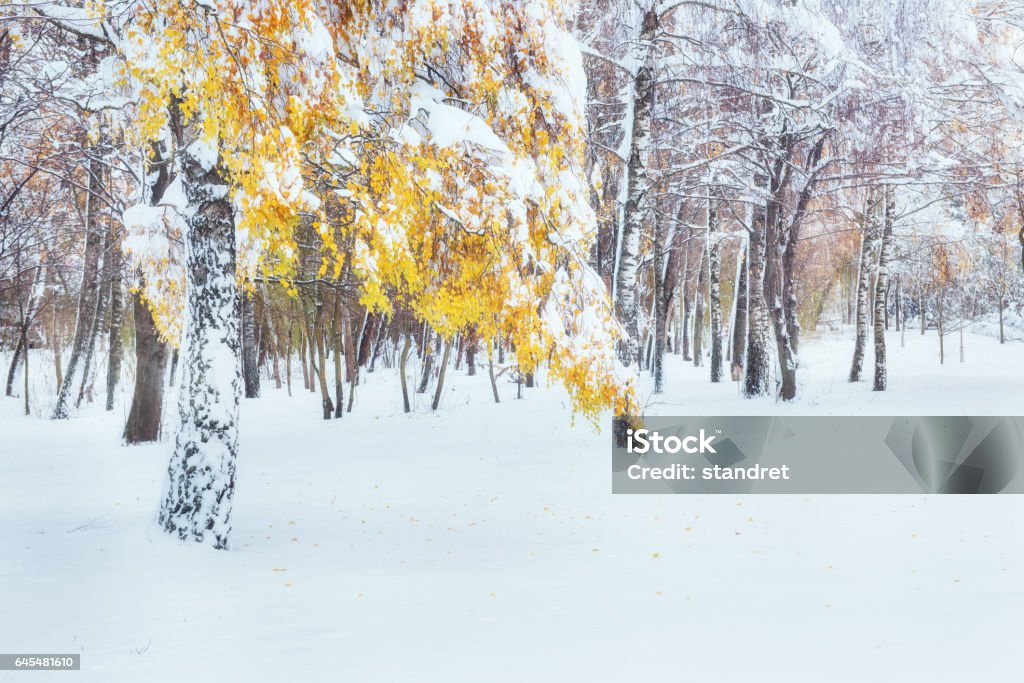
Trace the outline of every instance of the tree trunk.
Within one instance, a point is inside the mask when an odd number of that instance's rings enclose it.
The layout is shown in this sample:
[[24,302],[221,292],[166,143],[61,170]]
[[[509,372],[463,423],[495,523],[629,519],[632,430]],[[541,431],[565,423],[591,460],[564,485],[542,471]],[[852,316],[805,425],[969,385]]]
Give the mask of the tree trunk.
[[[656,281],[654,295],[656,300],[653,339],[653,357],[651,361],[651,365],[654,382],[654,393],[663,393],[664,377],[663,365],[668,328],[668,320],[669,302],[665,299],[661,274],[656,274]],[[661,270],[657,262],[661,260],[656,257],[656,263],[655,267],[657,271]]]
[[477,331],[474,328],[469,330],[465,338],[465,353],[467,368],[467,376],[476,376],[476,355],[478,343]]
[[266,285],[261,285],[261,292],[267,331],[270,338],[269,344],[271,355],[273,377],[276,389],[282,388],[282,381],[280,369],[280,357],[282,353],[281,344],[281,338],[274,320],[274,313],[271,307]]
[[132,295],[135,336],[135,355],[136,359],[135,382],[132,402],[123,435],[125,442],[131,444],[156,441],[159,437],[162,417],[164,390],[164,374],[167,363],[167,345],[161,341],[150,310],[139,294]]
[[431,407],[432,411],[436,411],[439,405],[442,394],[443,387],[451,350],[452,342],[449,340],[445,340],[444,349],[440,366],[439,371],[438,379]]
[[342,330],[344,337],[344,348],[346,367],[345,380],[350,383],[350,386],[354,386],[355,376],[357,369],[357,352],[355,338],[353,332],[352,313],[350,307],[344,306],[342,312]]
[[29,409],[29,325],[26,321],[22,326],[22,347],[25,348],[25,371],[22,375],[24,385],[25,397],[25,416],[28,417],[32,413]]
[[[115,227],[112,223],[104,234],[101,254],[102,258],[98,276],[98,289],[96,299],[96,308],[88,335],[85,341],[81,380],[75,404],[76,409],[80,408],[83,400],[92,403],[94,394],[94,383],[96,368],[95,356],[97,339],[106,322],[107,317],[108,299],[111,293],[113,276],[113,251],[118,250]],[[102,175],[100,188],[102,188]]]
[[648,168],[655,89],[654,75],[655,39],[658,26],[658,14],[653,7],[645,12],[638,42],[636,46],[638,68],[634,76],[632,86],[633,115],[628,160],[624,180],[626,193],[615,282],[615,313],[628,335],[618,345],[618,355],[625,366],[639,362],[639,309],[637,292],[641,234],[646,223],[649,209],[648,192]]
[[748,312],[747,297],[748,282],[747,273],[747,247],[744,243],[740,248],[737,258],[737,268],[736,289],[734,293],[735,305],[735,312],[731,329],[731,374],[733,381],[738,381],[743,377],[745,349],[747,342],[747,316]]
[[[884,301],[883,309],[884,323],[884,328],[887,332],[889,330],[890,324],[889,308],[888,304],[890,292],[890,288],[887,286],[884,293],[883,297]],[[877,296],[877,288],[876,290],[876,298]]]
[[939,337],[940,365],[944,364],[944,343],[945,329],[944,306],[940,297],[937,307],[937,329]]
[[999,313],[999,344],[1005,344],[1004,321],[1004,317],[1005,297],[1001,294],[998,301]]
[[896,279],[894,297],[894,319],[895,329],[897,332],[901,332],[904,326],[903,315],[901,277],[897,274]]
[[292,348],[293,344],[292,337],[292,328],[290,322],[285,331],[285,347],[284,351],[285,363],[285,379],[288,396],[292,397]]
[[359,378],[360,368],[365,365],[369,357],[368,351],[369,347],[370,329],[374,324],[368,309],[364,314],[360,332],[358,336],[359,341],[356,353],[353,359],[352,373],[350,377],[347,411],[351,413],[354,403],[355,388],[359,382]]
[[303,379],[303,389],[308,390],[311,384],[310,370],[309,370],[306,350],[307,346],[307,341],[306,337],[304,320],[300,318],[299,326],[299,342],[298,353],[301,364]]
[[62,339],[55,305],[51,305],[51,328],[52,332],[51,347],[53,351],[54,359],[54,367],[56,383],[55,386],[58,392],[63,380],[62,357],[61,353]]
[[889,280],[890,247],[895,210],[895,201],[892,188],[886,185],[882,192],[884,207],[883,223],[879,241],[879,253],[875,294],[874,317],[874,345],[875,361],[873,391],[884,391],[887,387],[887,376],[885,331],[887,327],[887,295]]
[[678,310],[676,354],[682,355],[684,361],[692,360],[689,351],[688,310],[688,301],[686,295],[686,288],[689,272],[689,250],[685,243],[680,246],[683,256],[683,263],[677,286]]
[[326,375],[326,369],[325,334],[323,318],[323,304],[317,291],[314,303],[314,320],[313,324],[316,341],[316,347],[319,383],[324,420],[330,420],[334,413],[334,406],[330,397]]
[[179,145],[183,150],[182,169],[189,216],[185,233],[187,316],[183,347],[181,388],[178,399],[179,426],[168,471],[169,482],[158,521],[167,532],[183,540],[209,544],[218,549],[228,548],[238,442],[238,421],[242,386],[234,218],[225,180],[219,165],[209,170],[190,152],[191,146]]
[[258,350],[256,338],[255,299],[253,292],[244,292],[240,294],[241,304],[242,340],[242,366],[244,385],[244,398],[258,398],[260,394],[260,388],[258,354]]
[[[373,315],[367,310],[364,314],[359,336],[357,360],[357,369],[363,367],[368,367],[371,356],[374,338],[382,317],[377,315]],[[358,373],[357,371],[356,381],[358,384]]]
[[170,369],[168,374],[167,385],[171,387],[175,386],[176,371],[178,366],[179,356],[179,348],[172,348],[170,360]]
[[771,391],[768,346],[769,322],[764,293],[765,246],[765,229],[766,219],[764,206],[755,206],[752,211],[751,228],[748,253],[749,264],[747,273],[748,281],[747,297],[748,307],[748,328],[743,395],[748,398],[756,396],[769,395]]
[[25,335],[19,333],[13,356],[8,370],[7,377],[5,394],[9,397],[14,396],[13,389],[18,370],[27,358],[26,339]]
[[[1018,233],[1018,239],[1021,249],[1021,263],[1022,271],[1024,271],[1024,201],[1020,201],[1021,193],[1019,189],[1018,190],[1018,197],[1019,211],[1021,223],[1021,227]],[[1018,171],[1018,187],[1020,187],[1019,170]]]
[[303,319],[306,331],[306,344],[308,356],[309,370],[309,383],[308,390],[312,393],[316,393],[320,375],[322,374],[324,368],[317,366],[316,354],[317,344],[313,321],[307,311],[303,311]]
[[721,381],[723,357],[722,336],[721,275],[721,268],[720,241],[717,229],[718,224],[716,207],[713,199],[709,201],[708,220],[709,288],[709,308],[711,341],[710,352],[710,382],[717,383]]
[[[373,342],[371,349],[369,363],[366,370],[371,373],[374,372],[376,363],[382,352],[386,354],[385,343],[390,333],[384,317],[379,315]],[[391,367],[386,357],[385,358],[386,367]]]
[[873,270],[876,240],[878,233],[880,202],[879,191],[873,187],[869,193],[864,215],[856,300],[856,336],[854,353],[849,376],[849,382],[860,382],[867,340],[867,329],[869,310],[869,291]]
[[342,352],[343,344],[343,338],[341,327],[345,322],[340,310],[340,294],[335,292],[333,317],[332,322],[332,333],[334,360],[335,401],[334,416],[338,420],[344,416],[344,379],[343,366],[344,360]]
[[704,308],[704,293],[706,278],[706,270],[707,262],[705,258],[705,252],[702,248],[699,264],[694,296],[693,348],[693,366],[698,367],[703,367]]
[[[766,266],[771,272],[766,275],[766,285],[771,293],[768,302],[775,334],[781,380],[780,397],[785,401],[796,397],[798,357],[800,330],[795,282],[796,272],[796,248],[809,204],[812,200],[815,181],[827,136],[821,134],[806,157],[804,167],[807,180],[796,196],[796,203],[790,218],[786,217],[782,191],[793,180],[789,170],[785,170],[780,157],[772,173],[772,198],[768,205],[766,230],[774,235],[766,239],[768,252]],[[780,145],[784,150],[788,143]]]
[[[138,292],[132,293],[133,320],[135,335],[135,382],[132,401],[123,436],[126,443],[132,444],[159,440],[163,413],[164,379],[168,356],[168,346],[160,338],[151,311],[142,296],[143,285]],[[171,179],[167,164],[163,162],[163,147],[153,143],[151,150],[153,165],[151,172],[152,182],[149,188],[149,202],[153,207],[160,203]],[[174,360],[176,366],[177,353],[175,349]],[[173,366],[171,372],[173,378]]]
[[404,341],[400,359],[400,376],[403,401],[403,411],[408,414],[411,410],[407,378],[407,363],[411,348],[411,333],[405,332],[404,336]]
[[775,339],[781,383],[779,395],[782,400],[792,400],[796,394],[796,357],[791,335],[793,328],[788,318],[788,308],[785,304],[786,298],[786,273],[787,263],[783,256],[785,241],[781,224],[782,214],[781,208],[774,199],[770,202],[766,222],[767,236],[766,240],[765,287],[769,314]]
[[[646,329],[642,335],[642,342],[641,347],[644,351],[641,355],[641,361],[638,366],[638,370],[653,370],[653,358],[655,347],[655,335]],[[652,305],[652,314],[655,307]],[[655,320],[653,314],[651,320]]]
[[667,333],[667,321],[670,299],[665,296],[665,265],[664,243],[665,239],[664,222],[660,220],[654,220],[653,250],[653,294],[652,309],[654,318],[653,323],[653,342],[651,351],[652,357],[649,362],[652,372],[654,383],[653,392],[657,394],[663,392],[663,361],[665,349],[665,341]]
[[[671,320],[675,293],[678,287],[680,275],[679,261],[681,253],[685,253],[685,242],[682,231],[676,228],[670,237],[665,234],[662,221],[656,221],[654,243],[654,292],[652,309],[654,317],[654,325],[652,349],[653,358],[651,362],[655,393],[660,393],[664,387],[664,357],[669,340]],[[673,350],[678,354],[678,345],[673,345]],[[682,205],[679,213],[684,211]],[[665,247],[666,243],[668,247],[667,253]]]
[[[39,264],[35,268],[35,274],[29,286],[25,298],[20,295],[18,284],[20,277],[16,275],[14,281],[14,294],[17,301],[18,317],[17,330],[18,334],[14,352],[8,372],[6,388],[6,396],[13,396],[13,387],[18,368],[22,368],[24,413],[27,417],[30,413],[29,392],[29,352],[31,346],[29,332],[32,321],[35,315],[36,301],[36,293],[43,284],[44,268]],[[16,252],[14,267],[15,272],[19,271],[21,262],[20,254]]]
[[434,356],[433,347],[433,340],[431,331],[428,329],[425,333],[423,347],[423,363],[420,381],[416,393],[422,394],[426,392],[431,374]]
[[500,400],[494,370],[493,358],[490,346],[488,343],[488,371],[493,395],[495,403],[500,403]]
[[[682,326],[683,308],[681,300],[683,298],[678,296],[679,285],[677,285],[677,292],[674,293],[673,306],[673,322],[672,326],[673,334],[672,354],[677,355],[682,355],[682,341],[683,331]],[[675,301],[681,301],[677,305]]]
[[282,380],[280,366],[280,341],[276,331],[270,322],[272,315],[268,310],[268,327],[271,337],[272,367],[273,378],[275,383],[275,389],[282,389]]
[[682,355],[684,361],[692,361],[690,328],[691,326],[690,322],[692,317],[690,306],[690,300],[687,294],[687,280],[685,276],[680,286],[680,295],[682,310],[681,322],[682,328]]
[[[115,273],[111,281],[110,300],[110,322],[108,342],[108,363],[106,383],[106,395],[105,410],[110,411],[114,409],[114,395],[120,375],[123,355],[122,330],[124,311],[121,281],[121,259],[115,256]],[[116,254],[120,253],[120,246],[115,243],[114,250]]]
[[98,279],[102,240],[98,224],[99,210],[97,197],[102,190],[101,165],[97,157],[96,150],[92,148],[88,165],[87,191],[85,197],[85,225],[86,239],[82,279],[79,295],[75,329],[63,380],[58,393],[52,419],[66,419],[69,415],[69,403],[73,386],[79,376],[84,376],[82,369],[84,362],[83,358],[89,338],[93,334],[98,296],[99,283]]

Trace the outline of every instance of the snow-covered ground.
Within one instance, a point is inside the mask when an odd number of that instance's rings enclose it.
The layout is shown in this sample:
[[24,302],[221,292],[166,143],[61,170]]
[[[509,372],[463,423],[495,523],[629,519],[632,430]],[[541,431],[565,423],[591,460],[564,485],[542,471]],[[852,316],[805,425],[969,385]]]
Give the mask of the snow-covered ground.
[[737,383],[709,384],[707,367],[695,368],[690,363],[674,362],[667,364],[666,392],[652,396],[648,381],[643,396],[649,414],[752,415],[1017,415],[1024,414],[1024,343],[1013,341],[1000,345],[997,338],[965,331],[964,337],[964,363],[959,362],[959,334],[945,335],[945,361],[940,364],[938,335],[932,328],[923,336],[913,326],[903,335],[891,330],[887,335],[888,391],[872,392],[873,348],[869,339],[863,370],[863,382],[851,384],[848,380],[853,350],[853,332],[849,329],[808,335],[800,348],[797,400],[784,404],[771,397],[755,400],[742,400]]
[[[1003,322],[1003,335],[1006,340],[1019,341],[1024,341],[1024,315],[1011,309],[1004,311]],[[999,339],[1000,328],[998,313],[990,313],[971,323],[969,328],[974,332]]]
[[[179,681],[608,681],[643,680],[780,681],[917,681],[1012,680],[1019,672],[1017,645],[1024,628],[1024,543],[1019,527],[1024,501],[1015,496],[612,496],[608,439],[581,420],[570,428],[568,402],[558,389],[531,389],[517,402],[512,384],[502,385],[502,405],[492,404],[487,377],[454,372],[440,413],[430,414],[422,396],[416,413],[404,416],[393,377],[378,371],[357,392],[357,410],[340,421],[321,421],[317,395],[299,391],[291,398],[264,382],[264,398],[244,402],[232,552],[179,545],[152,526],[167,462],[167,444],[127,448],[119,444],[123,407],[108,415],[94,409],[61,424],[22,415],[19,400],[0,398],[0,652],[82,653],[81,673],[0,673],[0,680]],[[962,366],[951,336],[946,366],[938,366],[936,339],[907,333],[907,349],[891,334],[891,390],[883,395],[845,382],[850,346],[848,335],[808,339],[802,354],[802,399],[793,406],[739,400],[734,384],[709,385],[703,373],[670,358],[668,392],[652,399],[651,409],[667,414],[1022,413],[1022,345],[969,334]]]

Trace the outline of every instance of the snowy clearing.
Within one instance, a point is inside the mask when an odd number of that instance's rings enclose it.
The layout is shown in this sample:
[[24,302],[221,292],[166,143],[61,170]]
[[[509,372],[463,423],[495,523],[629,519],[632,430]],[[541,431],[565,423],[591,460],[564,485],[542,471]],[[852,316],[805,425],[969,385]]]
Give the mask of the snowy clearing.
[[[1014,665],[1024,602],[1017,578],[1024,569],[1024,543],[1019,532],[1020,498],[1010,496],[611,496],[607,438],[581,423],[570,429],[568,402],[559,389],[533,388],[514,401],[514,384],[501,385],[503,406],[490,404],[488,378],[454,373],[443,411],[402,413],[392,378],[379,371],[358,392],[360,408],[340,421],[321,421],[317,394],[265,390],[265,398],[244,401],[232,551],[180,545],[153,525],[170,446],[121,447],[122,409],[56,422],[21,416],[17,399],[0,400],[0,605],[3,650],[82,653],[81,673],[35,673],[32,680],[148,681],[181,680],[472,681],[760,680],[764,681],[969,680],[1006,677]],[[849,339],[808,340],[803,353],[805,398],[787,412],[1020,412],[1019,345],[968,335],[967,363],[938,366],[927,337],[911,335],[885,396],[843,382],[844,367],[829,368],[830,353],[846,361]],[[672,356],[670,386],[694,391],[693,399],[666,394],[658,412],[775,411],[773,401],[740,402],[730,384],[714,387]],[[0,680],[20,680],[26,675],[0,671]]]

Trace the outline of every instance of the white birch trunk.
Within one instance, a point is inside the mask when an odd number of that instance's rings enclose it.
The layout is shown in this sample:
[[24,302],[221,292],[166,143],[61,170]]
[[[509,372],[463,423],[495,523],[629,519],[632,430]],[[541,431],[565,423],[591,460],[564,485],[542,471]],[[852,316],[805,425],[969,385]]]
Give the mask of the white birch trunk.
[[639,43],[638,67],[633,80],[633,115],[629,156],[624,182],[626,186],[625,214],[622,223],[615,282],[615,309],[617,317],[627,330],[627,340],[619,345],[619,357],[627,366],[639,360],[638,298],[637,288],[641,233],[646,222],[649,209],[648,198],[648,165],[654,97],[654,49],[652,44],[657,26],[657,15],[652,9],[644,17]]
[[242,389],[239,324],[239,292],[236,284],[234,219],[226,183],[218,167],[208,169],[187,149],[183,155],[182,170],[189,214],[185,240],[186,262],[186,327],[182,349],[182,367],[178,406],[178,424],[174,449],[168,469],[169,479],[159,517],[160,526],[181,540],[209,544],[216,548],[228,548],[238,446],[239,403]]
[[858,382],[861,378],[866,347],[869,309],[869,293],[871,280],[874,270],[879,217],[878,215],[881,199],[879,191],[874,188],[869,192],[865,213],[856,296],[856,336],[854,353],[849,376],[849,382]]
[[892,187],[886,186],[883,191],[884,203],[884,215],[882,228],[879,240],[879,251],[874,308],[874,345],[875,361],[873,391],[884,391],[887,387],[887,367],[885,334],[886,294],[888,286],[891,239],[895,209],[895,204]]

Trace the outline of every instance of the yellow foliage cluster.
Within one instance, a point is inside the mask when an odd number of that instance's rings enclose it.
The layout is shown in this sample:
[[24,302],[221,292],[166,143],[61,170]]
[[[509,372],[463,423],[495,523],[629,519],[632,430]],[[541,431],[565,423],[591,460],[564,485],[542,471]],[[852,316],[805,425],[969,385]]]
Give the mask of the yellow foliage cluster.
[[[564,84],[579,81],[572,58],[562,54],[565,3],[552,0],[495,3],[482,0],[331,1],[302,0],[218,1],[199,4],[155,0],[139,12],[124,38],[124,78],[138,94],[138,142],[166,138],[168,102],[176,101],[183,118],[216,148],[236,206],[243,276],[255,269],[284,280],[296,275],[296,225],[307,219],[324,245],[319,277],[339,277],[348,257],[361,283],[361,303],[380,312],[408,309],[447,338],[472,326],[484,339],[500,335],[513,341],[520,366],[527,372],[545,360],[570,391],[577,409],[592,418],[604,409],[629,410],[633,389],[618,369],[613,346],[620,333],[601,283],[585,264],[596,226],[580,177],[583,164],[582,101]],[[157,319],[181,318],[170,302],[157,312]]]
[[[551,42],[571,39],[560,31],[564,4],[543,0],[522,3],[442,2],[427,0],[402,12],[361,14],[348,36],[391,35],[390,44],[352,45],[350,51],[359,70],[359,93],[381,113],[371,135],[378,140],[381,130],[400,130],[385,143],[363,145],[358,172],[348,176],[345,195],[355,209],[350,222],[334,227],[355,237],[355,266],[364,283],[363,304],[386,312],[401,302],[446,337],[472,326],[484,339],[503,334],[512,340],[522,370],[531,371],[544,360],[569,390],[579,411],[591,417],[609,406],[622,411],[632,399],[631,389],[616,371],[613,349],[618,330],[601,284],[584,266],[596,225],[579,174],[583,165],[582,102],[566,104],[571,95],[557,90],[574,75],[564,72],[572,67],[554,53]],[[432,125],[435,117],[459,119],[455,107],[470,114],[461,131],[443,131],[437,141]],[[500,138],[500,147],[471,134],[479,123]],[[427,122],[419,127],[412,124],[426,114]]]

